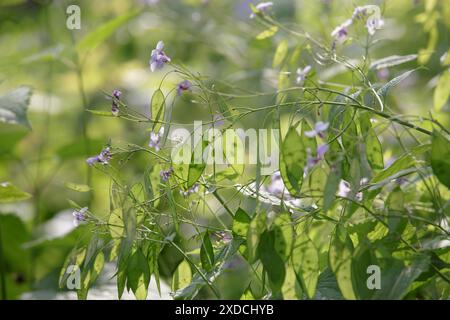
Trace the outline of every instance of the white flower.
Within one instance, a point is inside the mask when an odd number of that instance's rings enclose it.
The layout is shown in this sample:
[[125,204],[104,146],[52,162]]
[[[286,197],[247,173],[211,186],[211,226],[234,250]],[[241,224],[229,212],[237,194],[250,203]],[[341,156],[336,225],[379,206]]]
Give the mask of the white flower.
[[153,148],[157,151],[160,151],[161,147],[160,145],[162,136],[164,135],[164,127],[161,127],[161,128],[158,133],[152,132],[150,134],[150,138],[149,147]]
[[331,36],[335,38],[335,42],[336,41],[341,44],[342,43],[347,39],[348,35],[348,27],[353,23],[353,19],[349,19],[337,27],[332,31]]
[[310,131],[305,131],[304,133],[306,137],[312,138],[316,136],[323,138],[324,136],[323,132],[324,132],[328,129],[329,125],[329,123],[327,122],[317,121],[319,122],[315,123],[314,129]]
[[370,35],[374,35],[376,30],[381,28],[384,24],[384,20],[383,20],[380,18],[369,17],[371,18],[367,19],[366,26],[367,30]]
[[[258,4],[254,7],[261,13],[264,14],[273,6],[273,2],[262,2]],[[255,16],[255,12],[251,13],[250,18],[254,18]]]
[[81,223],[85,221],[86,221],[86,212],[88,211],[88,207],[84,207],[79,210],[76,210],[72,213],[74,217],[73,223],[76,227],[77,226]]
[[302,69],[303,68],[298,68],[296,72],[297,74],[297,78],[296,80],[297,84],[302,85],[305,80],[307,75],[311,70],[312,69],[310,65],[307,65],[307,66]]

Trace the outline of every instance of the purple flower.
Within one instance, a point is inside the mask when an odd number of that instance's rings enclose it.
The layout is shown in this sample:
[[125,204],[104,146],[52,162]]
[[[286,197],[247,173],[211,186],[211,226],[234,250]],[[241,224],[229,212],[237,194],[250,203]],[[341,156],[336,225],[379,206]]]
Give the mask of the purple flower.
[[190,195],[190,194],[197,193],[199,190],[199,186],[196,182],[192,187],[185,191],[181,190],[180,189],[180,194],[186,197]]
[[319,122],[315,123],[314,129],[310,131],[305,131],[304,133],[307,137],[312,138],[316,136],[319,136],[320,138],[324,138],[324,132],[328,129],[329,125],[329,123],[325,123],[321,121],[317,121]]
[[325,152],[326,153],[329,149],[329,148],[328,144],[322,144],[317,148],[316,152],[316,156],[312,156],[311,151],[311,149],[307,148],[307,163],[304,169],[304,176],[306,177],[310,171],[314,168],[314,166],[324,159]]
[[215,113],[213,116],[213,118],[211,126],[218,127],[222,126],[224,123],[224,119],[223,115],[219,113]]
[[221,232],[217,232],[216,235],[223,243],[228,243],[232,240],[232,236],[230,232],[220,231]]
[[339,184],[338,191],[337,195],[341,197],[347,198],[350,194],[351,190],[350,183],[344,180],[341,180]]
[[[273,2],[260,2],[262,3],[258,3],[255,7],[257,9],[259,13],[266,14],[269,9],[273,6]],[[255,12],[251,13],[250,18],[252,18],[252,20],[255,16]]]
[[86,221],[86,213],[88,209],[88,207],[84,207],[79,210],[74,210],[72,214],[74,218],[73,222],[75,226],[77,226],[81,223],[85,221]]
[[383,20],[380,18],[374,17],[370,17],[366,22],[366,27],[370,35],[374,35],[376,30],[381,28],[384,24],[384,20]]
[[311,66],[309,65],[307,65],[307,66],[302,69],[303,68],[298,68],[296,72],[297,73],[297,77],[296,82],[301,86],[305,80],[307,75],[311,70]]
[[186,91],[190,90],[192,85],[191,84],[188,80],[185,80],[181,82],[177,85],[177,95],[179,96],[185,91]]
[[279,197],[283,196],[286,192],[286,188],[281,176],[280,171],[275,171],[277,172],[274,172],[271,178],[271,183],[267,186],[267,191],[272,194]]
[[160,171],[160,175],[163,180],[164,181],[168,181],[170,177],[173,172],[173,168],[171,167],[167,170],[162,170]]
[[[350,183],[344,180],[341,180],[339,184],[337,195],[344,198],[348,198],[352,197],[352,191]],[[363,200],[363,196],[362,192],[358,192],[354,197],[356,200],[361,201]],[[363,178],[359,181],[361,186],[365,185],[368,181],[368,179],[367,178]]]
[[348,27],[352,24],[353,20],[351,19],[349,19],[337,27],[332,31],[331,36],[335,38],[335,42],[339,43],[343,43],[347,38],[348,34]]
[[364,5],[363,7],[356,7],[352,15],[352,20],[358,19],[362,19],[362,17],[366,16],[367,12],[367,9]]
[[161,40],[157,44],[156,48],[151,52],[151,57],[149,62],[152,73],[156,70],[162,69],[166,63],[170,62],[172,60],[163,52],[164,44]]
[[149,147],[153,148],[157,151],[160,151],[161,147],[160,145],[162,136],[164,135],[164,127],[161,127],[161,128],[158,133],[152,132],[150,134],[150,138]]
[[319,160],[323,160],[324,158],[325,153],[329,150],[329,145],[327,144],[324,144],[320,145],[317,149],[317,157]]
[[111,150],[112,149],[108,146],[101,151],[99,155],[91,157],[90,157],[86,160],[87,164],[91,166],[98,162],[99,163],[100,163],[103,165],[107,165],[112,157]]
[[112,104],[111,111],[114,116],[118,116],[119,112],[119,109],[118,102],[120,99],[121,93],[122,95],[121,91],[117,90],[114,90],[112,94],[113,95],[113,99]]

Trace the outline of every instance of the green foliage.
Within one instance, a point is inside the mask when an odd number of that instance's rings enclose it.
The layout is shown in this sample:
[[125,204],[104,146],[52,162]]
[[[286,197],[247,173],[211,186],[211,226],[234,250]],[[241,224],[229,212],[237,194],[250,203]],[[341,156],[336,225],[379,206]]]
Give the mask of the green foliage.
[[[157,7],[113,0],[107,5],[92,1],[83,4],[82,29],[66,31],[57,1],[33,4],[33,19],[23,12],[24,6],[1,5],[0,19],[2,50],[0,54],[0,84],[5,87],[0,98],[0,173],[4,182],[0,181],[0,298],[36,297],[42,291],[59,298],[76,295],[66,286],[79,270],[81,287],[75,291],[79,299],[91,299],[107,283],[116,285],[110,297],[144,299],[157,293],[162,298],[188,299],[449,299],[450,259],[449,234],[450,160],[448,107],[450,51],[443,45],[448,37],[450,5],[445,1],[428,0],[421,2],[405,0],[378,3],[386,25],[369,35],[365,16],[351,21],[345,41],[330,35],[343,17],[349,18],[358,5],[348,0],[337,5],[324,1],[278,1],[266,10],[251,5],[252,19],[231,1],[185,1],[177,7],[160,0]],[[202,119],[203,140],[186,139],[187,164],[175,161],[179,139],[170,133],[182,128],[194,136],[190,124]],[[245,162],[205,163],[207,155],[217,156],[212,146],[232,128],[233,144],[221,143],[223,155],[242,155]],[[155,58],[169,57],[152,73],[147,65],[152,51],[161,39],[167,46]],[[261,129],[273,130],[276,140],[263,147]],[[240,132],[255,128],[258,139],[242,141]],[[161,134],[159,148],[151,147],[148,133]],[[414,37],[401,37],[390,29],[414,30]],[[207,129],[218,130],[213,142],[207,140]],[[190,90],[178,90],[180,81],[189,81]],[[325,13],[330,24],[317,23]],[[120,97],[113,97],[112,90],[121,90]],[[113,277],[103,277],[113,267]],[[95,165],[88,166],[87,159],[95,159]]]
[[448,188],[450,188],[450,141],[439,132],[434,132],[432,141],[431,154],[431,164],[433,171],[441,183],[442,183]]
[[31,196],[30,194],[25,192],[8,182],[4,182],[0,184],[0,203],[4,203],[15,202],[25,200],[30,198]]

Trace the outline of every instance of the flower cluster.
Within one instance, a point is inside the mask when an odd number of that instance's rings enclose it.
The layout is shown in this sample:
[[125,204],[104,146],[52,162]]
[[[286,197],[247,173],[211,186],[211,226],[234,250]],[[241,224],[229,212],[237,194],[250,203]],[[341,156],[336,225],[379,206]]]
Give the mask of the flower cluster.
[[170,62],[171,60],[165,53],[163,50],[164,46],[164,43],[160,40],[157,44],[156,48],[151,52],[151,57],[149,62],[151,71],[153,72],[155,71],[163,68],[165,64]]
[[103,165],[107,165],[112,157],[111,150],[112,149],[108,146],[101,151],[100,154],[92,157],[90,157],[86,160],[87,164],[91,166],[95,164],[95,163],[99,163]]
[[163,181],[168,181],[173,172],[173,168],[171,166],[170,168],[166,170],[162,170],[160,171],[160,175]]
[[121,91],[120,91],[116,89],[116,90],[113,91],[112,95],[113,97],[111,111],[114,116],[118,116],[119,112],[119,109],[118,102],[120,99],[121,93],[122,95]]
[[163,137],[164,133],[164,127],[161,127],[159,131],[159,132],[156,133],[152,131],[150,134],[150,138],[149,147],[154,148],[156,152],[161,150],[161,138]]
[[181,82],[177,85],[177,95],[179,96],[184,92],[190,90],[192,85],[191,84],[188,80],[185,80]]
[[199,190],[199,186],[196,182],[192,187],[185,191],[184,190],[180,190],[180,194],[186,197],[194,193],[197,193]]
[[[262,3],[258,3],[255,7],[258,12],[258,13],[265,14],[267,13],[269,9],[273,6],[273,2],[260,2]],[[254,12],[252,12],[250,16],[251,20],[252,19],[256,16]]]
[[86,221],[87,220],[87,216],[86,214],[88,210],[88,207],[84,207],[80,209],[73,211],[72,216],[73,214],[74,219],[73,222],[75,226],[77,226],[81,223]]
[[[347,20],[332,31],[331,35],[334,39],[333,48],[337,43],[341,44],[347,40],[348,34],[348,28],[357,20],[366,20],[365,25],[369,34],[374,35],[376,30],[381,28],[384,24],[384,21],[378,16],[379,8],[373,5],[368,5],[364,6],[355,8],[351,18]],[[369,12],[374,13],[370,16],[367,16]]]
[[308,65],[303,68],[298,68],[296,72],[297,75],[296,82],[298,85],[302,86],[305,80],[307,75],[311,70],[312,69],[310,65]]

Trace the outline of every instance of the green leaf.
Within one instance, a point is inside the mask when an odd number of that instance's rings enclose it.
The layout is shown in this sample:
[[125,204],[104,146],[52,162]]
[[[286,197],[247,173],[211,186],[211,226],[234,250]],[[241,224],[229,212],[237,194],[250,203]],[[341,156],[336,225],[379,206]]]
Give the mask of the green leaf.
[[110,214],[110,216],[108,220],[108,227],[112,238],[121,238],[125,232],[124,220],[123,219],[122,208],[115,208]]
[[294,232],[291,218],[289,214],[285,212],[280,212],[275,218],[273,223],[274,239],[274,246],[275,250],[284,262],[290,257],[293,246],[294,238]]
[[393,178],[394,175],[399,172],[403,170],[411,167],[414,166],[415,162],[414,158],[409,154],[405,154],[396,160],[387,168],[378,173],[372,180],[371,183],[377,183],[389,178]]
[[440,133],[434,130],[432,139],[431,156],[431,166],[434,173],[440,182],[450,189],[450,141]]
[[414,72],[417,70],[415,68],[414,70],[410,70],[401,74],[398,76],[394,78],[380,88],[377,92],[378,95],[381,96],[386,96],[389,90],[394,87],[396,86],[408,77]]
[[240,298],[240,300],[255,300],[255,298],[252,292],[250,284],[243,293]]
[[248,235],[247,234],[251,220],[249,216],[243,209],[239,208],[236,212],[233,218],[232,230],[233,234],[234,234],[243,238],[244,238]]
[[30,194],[23,191],[22,191],[15,186],[8,182],[2,182],[4,183],[0,183],[0,203],[16,202],[19,201],[25,200],[30,198],[31,196]]
[[377,70],[394,66],[398,65],[417,59],[417,54],[412,54],[403,56],[394,55],[390,56],[377,60],[373,61],[370,66],[370,69],[374,69]]
[[205,278],[207,279],[210,284],[210,288],[215,292],[218,297],[221,295],[213,285],[212,282],[223,273],[225,264],[233,257],[238,249],[242,243],[242,240],[233,240],[221,248],[215,258],[218,262],[212,270],[207,273],[202,277],[198,272],[193,276],[192,280],[189,285],[175,292],[174,297],[176,299],[186,299],[184,300],[192,299],[198,294],[199,290],[207,284]]
[[183,260],[178,266],[173,275],[172,282],[172,291],[176,291],[187,286],[191,283],[192,277],[192,272],[189,263],[185,260]]
[[93,31],[89,33],[77,44],[77,48],[79,51],[92,50],[94,49],[112,35],[115,31],[137,15],[140,12],[136,11],[131,11],[133,12],[128,12],[109,21],[103,24],[97,28]]
[[367,159],[369,163],[373,169],[380,170],[384,168],[383,153],[381,144],[374,130],[372,128],[368,130],[365,140],[365,147]]
[[303,292],[300,283],[297,279],[297,276],[294,268],[292,264],[288,264],[287,266],[286,264],[286,273],[284,282],[281,291],[284,300],[299,300],[303,299]]
[[86,255],[86,250],[85,246],[80,248],[76,247],[71,250],[71,251],[67,257],[66,258],[63,267],[61,268],[59,280],[59,286],[61,289],[66,288],[67,282],[66,284],[68,277],[72,274],[68,273],[67,274],[67,269],[70,265],[74,265],[78,267],[78,268],[82,268],[81,267]]
[[135,295],[138,300],[145,300],[147,296],[150,279],[150,272],[149,267],[146,256],[142,253],[141,249],[137,249],[131,257],[127,268],[128,272],[127,277],[127,282],[129,286]]
[[108,117],[115,117],[112,113],[111,111],[107,111],[97,110],[87,109],[86,111],[94,115]]
[[[355,251],[352,261],[352,283],[358,299],[367,299],[398,300],[403,298],[408,292],[409,287],[419,276],[419,275],[427,270],[429,266],[430,260],[428,255],[418,255],[414,256],[409,266],[405,266],[403,261],[389,257],[385,259],[378,259],[375,255],[374,250],[366,244],[361,244]],[[379,276],[380,287],[376,289],[369,289],[369,284],[375,284],[375,277]],[[369,270],[370,266],[376,269]]]
[[294,248],[292,254],[292,262],[294,269],[302,284],[302,286],[305,290],[308,298],[312,299],[315,295],[316,288],[319,276],[320,271],[319,266],[319,254],[317,249],[314,244],[311,240],[307,235],[303,233],[304,234],[298,234],[295,241]]
[[159,121],[164,118],[165,108],[165,97],[163,93],[160,89],[157,89],[153,94],[151,101],[150,115],[151,119],[154,123],[153,124],[153,129],[152,127],[153,132],[158,132],[162,124],[157,121]]
[[263,40],[269,38],[273,36],[277,33],[278,29],[278,27],[277,26],[273,26],[268,29],[263,31],[256,36],[256,39],[259,40]]
[[288,41],[286,40],[282,40],[277,47],[273,60],[273,68],[275,68],[281,64],[285,58],[287,54],[288,50]]
[[353,244],[344,227],[339,224],[336,228],[335,233],[330,244],[329,255],[329,264],[331,269],[335,275],[340,290],[344,298],[352,300],[356,299],[351,280],[351,267],[353,251]]
[[82,184],[78,184],[70,182],[65,182],[65,184],[64,184],[66,188],[79,192],[87,192],[91,190],[91,189],[88,185]]
[[327,178],[326,183],[324,190],[323,207],[323,211],[326,212],[331,208],[336,197],[336,193],[339,187],[339,184],[341,180],[342,174],[342,163],[341,162],[337,163],[336,162],[334,169],[333,168]]
[[210,271],[213,267],[215,262],[214,257],[214,252],[210,238],[208,232],[205,232],[200,250],[200,258],[202,265],[203,269],[207,270],[205,271]]
[[[206,167],[206,161],[201,161],[201,163],[195,163],[195,149],[193,153],[192,152],[191,160],[189,165],[187,183],[186,188],[188,189],[190,188],[198,181]],[[208,146],[209,142],[203,140],[197,144],[196,149],[201,148],[203,148],[200,150],[204,151]]]
[[0,97],[0,122],[3,122],[11,124],[18,124],[26,127],[31,129],[31,125],[28,119],[27,114],[28,107],[30,99],[32,92],[29,87],[20,87],[16,89],[7,93]]
[[255,261],[257,257],[257,252],[258,246],[260,239],[261,234],[263,233],[266,228],[266,212],[260,212],[255,215],[250,223],[247,234],[248,261],[251,263]]
[[[304,167],[305,167],[307,160],[307,149],[310,148],[312,152],[314,152],[316,143],[314,139],[307,138],[305,135],[300,136],[293,125],[288,131],[281,145],[280,158],[280,173],[288,191],[294,196],[299,194],[303,178]],[[306,122],[303,122],[302,128],[302,132],[310,129]]]
[[266,272],[268,273],[269,282],[274,293],[280,292],[285,278],[285,266],[283,261],[276,251],[274,246],[275,244],[275,231],[266,231],[260,236],[260,241],[258,247],[258,254]]
[[[88,291],[90,287],[96,280],[100,274],[104,266],[105,260],[103,252],[99,252],[93,257],[89,257],[89,246],[86,253],[86,259],[84,265],[82,269],[81,279],[81,288],[77,292],[78,299],[81,300],[87,299]],[[90,245],[93,243],[91,241]]]
[[446,70],[440,75],[438,82],[438,83],[434,92],[434,109],[437,111],[441,111],[442,107],[446,104],[449,98],[450,94],[450,71]]

